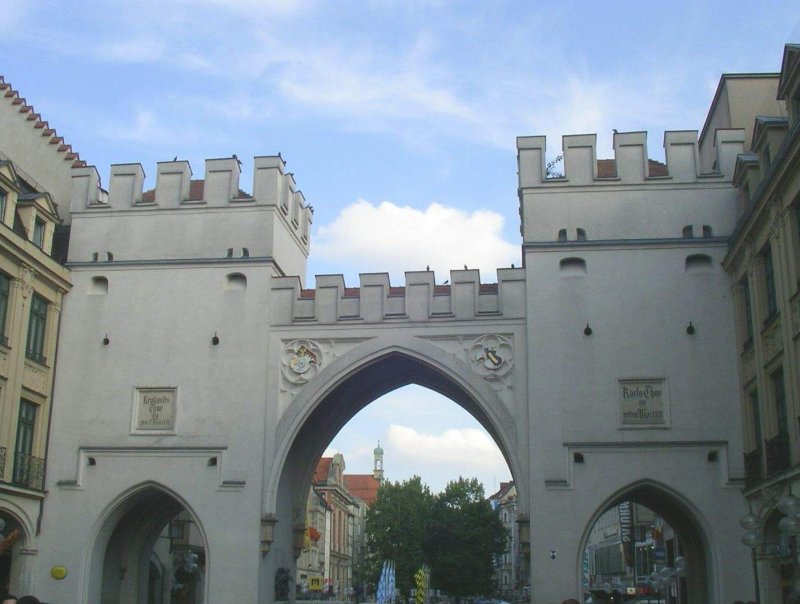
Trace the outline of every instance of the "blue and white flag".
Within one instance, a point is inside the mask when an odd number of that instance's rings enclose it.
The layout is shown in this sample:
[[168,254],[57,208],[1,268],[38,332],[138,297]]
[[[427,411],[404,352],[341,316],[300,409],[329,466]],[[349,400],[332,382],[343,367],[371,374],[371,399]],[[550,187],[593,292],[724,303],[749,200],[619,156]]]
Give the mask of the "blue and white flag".
[[388,561],[384,561],[382,570],[378,584],[376,598],[376,604],[383,604],[388,601],[387,599],[388,577]]
[[389,581],[388,594],[389,600],[388,598],[387,602],[393,602],[395,598],[396,585],[395,576],[395,565],[393,561],[389,561]]
[[395,590],[395,567],[393,561],[385,561],[378,584],[376,598],[376,604],[388,604],[394,602]]

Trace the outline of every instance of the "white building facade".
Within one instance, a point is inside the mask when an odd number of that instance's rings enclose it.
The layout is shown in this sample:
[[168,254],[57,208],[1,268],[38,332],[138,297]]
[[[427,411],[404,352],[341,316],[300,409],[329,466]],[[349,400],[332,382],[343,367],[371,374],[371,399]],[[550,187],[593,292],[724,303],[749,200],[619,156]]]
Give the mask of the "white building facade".
[[[361,274],[359,288],[347,287],[340,275],[317,276],[315,290],[304,288],[312,213],[279,156],[254,158],[252,194],[241,191],[237,158],[207,160],[202,185],[183,161],[159,163],[154,194],[144,193],[144,169],[137,164],[113,165],[105,193],[92,166],[72,169],[70,263],[73,287],[64,301],[55,387],[47,491],[33,587],[43,600],[57,602],[147,602],[153,590],[152,555],[165,526],[176,518],[191,518],[197,563],[186,563],[178,581],[191,586],[192,602],[269,602],[292,598],[297,558],[303,548],[309,487],[318,459],[339,428],[379,395],[413,382],[443,393],[470,412],[496,440],[514,476],[520,551],[530,552],[528,585],[534,602],[547,603],[582,597],[583,553],[596,520],[610,507],[627,500],[647,507],[666,520],[679,536],[688,566],[685,602],[719,604],[745,598],[753,590],[749,552],[739,543],[744,475],[734,314],[730,280],[721,266],[737,217],[733,169],[747,137],[743,131],[719,128],[713,133],[713,167],[704,165],[696,131],[666,132],[664,169],[656,172],[648,158],[645,133],[615,133],[613,163],[597,164],[594,134],[563,137],[565,176],[547,178],[545,137],[517,139],[523,267],[498,269],[496,284],[481,284],[477,270],[451,270],[448,286],[439,286],[432,271],[407,272],[404,287],[392,287],[386,274]],[[62,579],[50,570],[65,567]]]

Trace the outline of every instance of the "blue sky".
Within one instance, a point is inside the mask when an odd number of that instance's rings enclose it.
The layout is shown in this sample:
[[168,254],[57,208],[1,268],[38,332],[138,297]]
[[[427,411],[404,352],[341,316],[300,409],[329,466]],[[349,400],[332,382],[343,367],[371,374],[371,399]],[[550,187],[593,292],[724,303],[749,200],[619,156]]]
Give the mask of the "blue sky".
[[[238,155],[245,164],[241,188],[251,190],[251,156],[281,153],[315,212],[308,274],[344,273],[348,285],[357,285],[359,272],[390,272],[392,284],[403,284],[403,270],[435,269],[438,283],[465,264],[480,269],[484,282],[495,281],[494,268],[520,263],[515,136],[546,134],[551,158],[559,153],[562,134],[597,132],[599,157],[610,156],[612,130],[648,130],[650,156],[660,158],[663,129],[700,129],[721,73],[778,71],[784,42],[800,42],[800,7],[796,0],[675,2],[613,1],[512,2],[249,0],[54,2],[4,0],[0,9],[0,72],[106,180],[111,163],[141,162],[152,187],[156,162],[177,157],[190,160],[196,177],[202,177],[204,158]],[[404,413],[395,416],[395,425],[452,441]],[[341,445],[351,470],[366,471],[358,454]],[[390,423],[366,440],[384,439],[389,470]],[[421,392],[405,396],[408,408],[419,408]],[[501,468],[486,474],[487,489]],[[378,422],[373,417],[359,433]],[[462,426],[455,415],[449,425]]]

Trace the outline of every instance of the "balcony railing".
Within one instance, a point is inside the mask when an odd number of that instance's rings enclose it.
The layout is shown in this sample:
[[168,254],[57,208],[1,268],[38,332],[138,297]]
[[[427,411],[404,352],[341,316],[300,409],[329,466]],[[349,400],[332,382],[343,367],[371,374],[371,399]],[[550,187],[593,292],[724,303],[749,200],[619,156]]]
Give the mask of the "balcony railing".
[[45,463],[44,459],[19,452],[15,454],[15,460],[12,481],[13,484],[40,491],[43,490]]
[[6,447],[0,447],[0,480],[4,480],[4,475],[6,456]]
[[782,432],[772,438],[765,440],[765,448],[767,471],[767,475],[771,476],[778,473],[783,470],[787,469],[790,465],[790,454],[788,433]]
[[37,363],[42,365],[46,365],[46,357],[39,352],[32,350],[28,349],[26,352],[26,357],[31,360]]
[[762,479],[762,449],[759,448],[744,454],[745,476],[745,482],[747,487],[751,486]]

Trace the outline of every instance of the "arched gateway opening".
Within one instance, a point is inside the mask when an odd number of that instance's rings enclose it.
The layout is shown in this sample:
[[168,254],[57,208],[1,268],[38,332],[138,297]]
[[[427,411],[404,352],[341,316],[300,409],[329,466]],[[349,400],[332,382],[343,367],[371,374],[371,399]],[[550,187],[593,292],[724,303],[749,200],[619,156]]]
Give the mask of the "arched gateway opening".
[[687,503],[663,485],[648,481],[631,486],[617,494],[600,508],[591,521],[582,543],[580,566],[580,581],[584,595],[596,604],[625,601],[637,598],[655,604],[698,604],[711,601],[709,577],[713,576],[709,555],[708,541],[696,515]]
[[23,516],[14,514],[11,510],[0,508],[0,594],[11,592],[19,592],[28,589],[29,585],[23,585],[20,580],[23,575],[22,571],[26,564],[25,558],[21,555],[26,546],[28,540],[29,528],[23,520]]
[[410,384],[416,384],[440,394],[459,405],[477,420],[497,444],[518,486],[519,510],[527,510],[527,491],[516,445],[518,441],[517,429],[525,430],[514,419],[512,410],[490,386],[461,361],[424,342],[417,342],[415,350],[397,346],[364,354],[360,359],[341,357],[316,376],[312,384],[297,395],[283,416],[284,429],[277,432],[284,435],[282,463],[276,469],[274,542],[272,550],[276,553],[271,572],[276,574],[283,568],[295,569],[295,560],[301,552],[305,527],[306,509],[311,482],[318,460],[337,433],[362,409],[383,395]]
[[206,539],[202,527],[185,503],[159,485],[147,484],[133,489],[113,503],[99,528],[90,556],[89,602],[109,603],[164,604],[201,604],[206,602],[205,578],[208,566]]

